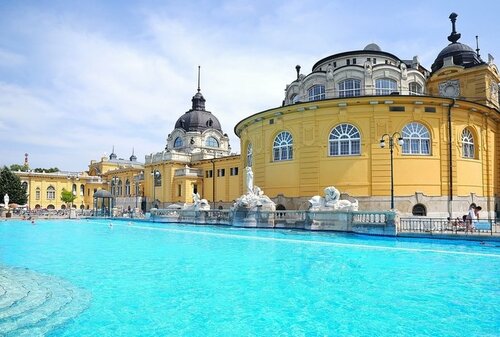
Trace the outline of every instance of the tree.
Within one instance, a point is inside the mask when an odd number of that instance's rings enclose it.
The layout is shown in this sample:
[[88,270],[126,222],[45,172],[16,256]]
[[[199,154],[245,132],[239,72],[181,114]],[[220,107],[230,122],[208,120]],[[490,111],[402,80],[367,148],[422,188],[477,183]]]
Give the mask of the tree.
[[19,177],[13,173],[8,167],[4,166],[0,171],[0,199],[3,200],[4,195],[8,193],[9,197],[10,203],[15,203],[21,205],[25,205],[27,202],[27,196],[26,192],[22,187],[21,182]]
[[12,164],[10,167],[10,170],[13,171],[18,171],[27,172],[29,168],[28,167],[27,165]]
[[71,191],[69,191],[64,188],[63,189],[61,193],[61,201],[65,202],[68,206],[73,203],[73,202],[76,198],[76,194],[75,196]]

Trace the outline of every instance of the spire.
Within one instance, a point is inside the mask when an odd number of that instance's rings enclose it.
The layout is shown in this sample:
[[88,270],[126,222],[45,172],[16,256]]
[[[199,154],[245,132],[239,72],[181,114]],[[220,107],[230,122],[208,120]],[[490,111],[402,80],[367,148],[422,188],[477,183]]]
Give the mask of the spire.
[[134,153],[134,147],[132,150],[132,154],[130,158],[130,161],[137,161],[137,158]]
[[113,160],[117,158],[116,154],[114,152],[114,146],[113,144],[112,151],[112,152],[109,157],[110,160]]
[[480,49],[479,48],[478,37],[476,34],[476,53],[478,58],[480,58],[480,54],[479,53]]
[[200,66],[198,66],[198,86],[197,91],[199,94],[200,90]]
[[193,96],[192,101],[192,109],[190,110],[198,110],[205,111],[205,100],[202,94],[201,95],[200,82],[200,66],[198,66],[198,82],[197,93]]
[[461,35],[461,34],[456,32],[455,22],[458,15],[455,13],[451,13],[449,17],[452,23],[452,31],[450,35],[449,34],[448,39],[451,43],[455,43],[460,39]]

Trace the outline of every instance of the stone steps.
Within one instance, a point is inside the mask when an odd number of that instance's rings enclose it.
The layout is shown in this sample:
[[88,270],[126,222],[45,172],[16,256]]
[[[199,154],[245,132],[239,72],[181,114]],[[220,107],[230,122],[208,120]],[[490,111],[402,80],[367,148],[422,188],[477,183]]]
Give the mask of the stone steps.
[[0,298],[0,336],[42,336],[71,319],[77,316],[88,307],[91,297],[89,293],[82,289],[76,287],[64,280],[57,277],[41,274],[25,269],[5,267],[0,267],[0,284],[4,291]]

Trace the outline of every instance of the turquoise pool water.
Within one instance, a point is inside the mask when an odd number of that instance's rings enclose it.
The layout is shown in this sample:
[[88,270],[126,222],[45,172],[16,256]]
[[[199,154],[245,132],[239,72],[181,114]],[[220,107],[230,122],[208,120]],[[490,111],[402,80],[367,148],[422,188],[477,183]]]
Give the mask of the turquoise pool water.
[[[2,314],[2,294],[0,288],[0,328],[10,327],[7,336],[32,335],[41,331],[40,326],[49,322],[59,322],[47,336],[414,336],[500,336],[500,250],[493,244],[400,239],[287,231],[255,230],[163,224],[136,223],[101,221],[40,221],[33,225],[26,221],[0,221],[0,265],[10,273],[29,279],[39,276],[38,287],[45,285],[54,298],[61,290],[71,294],[73,306],[77,308],[73,316],[62,309],[50,314],[49,318],[14,328],[15,324],[22,323],[22,313],[9,318]],[[37,309],[33,303],[27,312],[32,318]],[[69,317],[66,321],[54,319],[57,315]]]

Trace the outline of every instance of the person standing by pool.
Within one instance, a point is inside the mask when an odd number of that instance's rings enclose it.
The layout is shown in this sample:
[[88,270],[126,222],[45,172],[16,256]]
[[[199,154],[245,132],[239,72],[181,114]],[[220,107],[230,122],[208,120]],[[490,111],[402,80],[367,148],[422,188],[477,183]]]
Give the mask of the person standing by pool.
[[466,217],[466,232],[468,232],[470,230],[472,232],[474,227],[473,225],[477,220],[476,209],[476,205],[475,203],[471,203],[468,213]]

